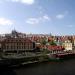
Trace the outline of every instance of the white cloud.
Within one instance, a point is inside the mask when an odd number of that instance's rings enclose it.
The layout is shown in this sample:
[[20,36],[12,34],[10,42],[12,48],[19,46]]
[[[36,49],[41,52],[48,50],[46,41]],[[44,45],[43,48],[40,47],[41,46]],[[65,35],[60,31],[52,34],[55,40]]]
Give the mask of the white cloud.
[[26,23],[31,24],[38,24],[39,23],[39,19],[35,18],[29,18],[26,22]]
[[39,16],[39,20],[44,21],[50,21],[51,19],[51,17],[46,14],[47,15],[44,15],[40,17]]
[[28,4],[33,4],[34,2],[34,0],[20,0],[20,2]]
[[44,15],[43,18],[43,19],[47,20],[51,20],[51,19],[48,15]]
[[62,13],[64,14],[60,14],[56,15],[56,18],[59,19],[63,19],[69,12],[67,10]]
[[5,18],[0,18],[0,25],[12,25],[14,23],[10,20]]
[[37,18],[28,18],[26,21],[26,23],[31,24],[37,24],[41,22],[50,21],[52,19],[47,15],[42,16]]
[[57,17],[55,18],[60,19],[62,19],[66,16],[63,14],[59,14],[55,16]]
[[18,2],[31,5],[32,4],[34,3],[34,0],[7,0],[5,1],[17,2]]

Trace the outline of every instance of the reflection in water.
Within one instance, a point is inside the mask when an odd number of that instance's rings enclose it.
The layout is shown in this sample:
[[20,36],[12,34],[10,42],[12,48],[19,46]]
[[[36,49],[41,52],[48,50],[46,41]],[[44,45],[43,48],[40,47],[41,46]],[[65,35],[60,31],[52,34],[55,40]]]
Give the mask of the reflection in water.
[[16,75],[16,72],[14,70],[10,69],[3,69],[1,70],[0,68],[0,75]]
[[62,62],[50,62],[37,64],[29,65],[27,67],[27,65],[21,68],[17,69],[16,70],[17,75],[75,75],[75,60],[73,59],[71,60],[66,60]]
[[69,60],[66,60],[62,62],[50,62],[44,63],[32,64],[26,65],[21,67],[9,69],[0,70],[0,75],[75,75],[75,60],[73,59]]

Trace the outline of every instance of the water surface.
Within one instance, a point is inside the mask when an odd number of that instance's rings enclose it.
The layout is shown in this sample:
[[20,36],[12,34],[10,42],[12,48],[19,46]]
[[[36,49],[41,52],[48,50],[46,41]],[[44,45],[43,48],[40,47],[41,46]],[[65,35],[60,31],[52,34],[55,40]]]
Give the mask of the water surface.
[[69,59],[71,60],[66,60],[62,62],[50,62],[42,63],[34,64],[26,65],[21,67],[13,68],[8,68],[10,69],[7,68],[3,70],[2,68],[0,71],[0,75],[75,75],[75,59]]

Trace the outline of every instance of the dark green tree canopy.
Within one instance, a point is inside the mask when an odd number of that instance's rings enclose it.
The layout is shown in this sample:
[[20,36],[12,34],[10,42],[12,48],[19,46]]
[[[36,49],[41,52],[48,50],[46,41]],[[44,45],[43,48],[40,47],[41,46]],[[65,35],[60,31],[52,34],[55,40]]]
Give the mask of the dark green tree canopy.
[[51,45],[55,45],[56,46],[57,45],[53,40],[48,43]]

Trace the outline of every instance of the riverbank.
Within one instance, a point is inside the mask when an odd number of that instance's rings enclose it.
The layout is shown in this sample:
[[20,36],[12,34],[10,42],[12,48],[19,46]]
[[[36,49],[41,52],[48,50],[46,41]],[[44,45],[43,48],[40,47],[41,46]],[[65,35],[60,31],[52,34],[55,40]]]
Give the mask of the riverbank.
[[12,57],[7,56],[4,56],[0,61],[0,66],[7,66],[5,67],[10,66],[8,67],[12,66],[10,67],[15,67],[20,65],[21,66],[29,64],[39,63],[44,62],[62,62],[64,60],[75,58],[75,54],[70,54],[72,55],[68,54],[63,56],[59,56],[58,54],[58,56],[55,54],[50,55],[52,54],[38,54],[40,55],[32,56],[27,56],[29,57],[25,56],[18,56],[20,55],[16,56],[10,56]]

